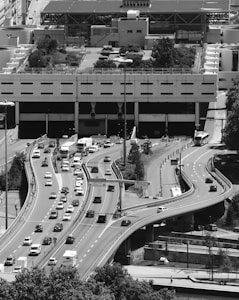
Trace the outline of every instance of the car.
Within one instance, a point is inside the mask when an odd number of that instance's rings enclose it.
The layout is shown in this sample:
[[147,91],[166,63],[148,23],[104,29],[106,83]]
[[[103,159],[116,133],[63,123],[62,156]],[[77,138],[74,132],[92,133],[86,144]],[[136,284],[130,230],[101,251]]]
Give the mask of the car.
[[89,218],[93,218],[95,215],[95,211],[93,210],[88,210],[86,214],[86,217]]
[[54,226],[53,231],[55,232],[59,232],[63,230],[63,224],[61,223],[56,223]]
[[42,224],[37,224],[35,227],[35,232],[43,232],[43,228]]
[[71,214],[67,212],[65,212],[62,218],[63,221],[70,221],[71,219]]
[[206,177],[208,178],[205,178],[205,183],[213,183],[213,181],[210,177]]
[[48,167],[48,163],[47,159],[44,159],[41,164],[42,167]]
[[66,208],[66,213],[73,213],[74,212],[74,208],[73,205],[68,205],[67,210]]
[[91,168],[91,173],[98,173],[99,171],[98,167],[95,166]]
[[57,263],[57,259],[53,257],[50,257],[48,261],[48,265],[51,266],[58,264]]
[[116,142],[116,144],[122,144],[123,143],[123,139],[121,138],[119,138]]
[[74,171],[74,175],[76,176],[80,176],[78,177],[83,178],[83,176],[84,176],[81,168],[75,168]]
[[106,141],[103,146],[103,148],[108,148],[113,146],[114,144],[110,141]]
[[60,198],[60,201],[64,203],[67,202],[67,198],[65,194],[63,197],[63,194]]
[[216,192],[217,190],[217,186],[215,185],[211,185],[209,189],[209,192]]
[[97,221],[97,223],[106,223],[107,217],[106,215],[99,215]]
[[128,219],[124,219],[126,220],[122,220],[121,225],[122,226],[129,226],[131,223],[132,222]]
[[52,179],[47,179],[45,183],[45,186],[52,186],[53,184]]
[[61,190],[61,194],[62,193],[66,194],[69,193],[69,187],[65,186],[63,186]]
[[95,196],[93,202],[94,203],[101,203],[102,202],[102,198],[99,196]]
[[26,246],[30,246],[32,244],[32,240],[30,236],[26,237],[25,238],[23,241],[23,244],[21,245]]
[[13,270],[13,273],[18,273],[22,272],[22,268],[23,270],[22,266],[15,266]]
[[15,257],[13,255],[9,255],[4,261],[4,266],[11,266],[15,264]]
[[64,207],[64,203],[60,201],[59,201],[56,206],[56,209],[59,210],[63,209]]
[[41,245],[39,244],[32,244],[30,248],[29,254],[30,256],[32,255],[36,256],[34,255],[39,255],[41,252]]
[[94,153],[98,151],[99,149],[100,148],[96,145],[93,145],[89,147],[89,153]]
[[44,143],[38,143],[38,149],[44,149]]
[[163,206],[159,206],[157,209],[157,213],[159,213],[167,210],[169,209]]
[[104,162],[111,162],[111,157],[109,156],[105,156],[104,158]]
[[168,264],[169,262],[169,260],[165,257],[160,257],[159,260],[159,264],[164,265]]
[[52,173],[50,172],[45,172],[44,177],[46,179],[51,179],[52,177]]
[[79,199],[73,199],[72,202],[72,206],[74,207],[79,206],[80,202]]
[[66,239],[65,244],[73,244],[75,241],[75,237],[73,235],[69,235]]
[[51,149],[48,147],[46,147],[43,152],[46,153],[51,153]]
[[49,199],[56,199],[57,197],[57,193],[55,192],[51,192],[50,197],[49,195]]
[[52,242],[52,237],[47,237],[49,236],[45,237],[44,238],[42,242],[42,245],[50,245]]
[[54,141],[50,141],[49,143],[49,147],[54,148],[55,146],[55,142]]
[[84,190],[81,188],[77,188],[75,192],[75,194],[79,196],[83,196],[84,194]]
[[63,165],[62,168],[63,173],[64,172],[68,172],[70,169],[69,165]]
[[49,217],[49,219],[57,219],[58,217],[58,212],[56,211],[51,211]]
[[111,169],[106,169],[105,171],[105,175],[108,176],[112,175],[112,173]]
[[108,185],[107,191],[112,192],[114,192],[115,187],[113,186],[115,185]]
[[216,224],[208,224],[205,226],[205,230],[210,231],[217,231],[218,229]]
[[33,151],[32,158],[40,158],[41,155],[40,150],[37,149]]

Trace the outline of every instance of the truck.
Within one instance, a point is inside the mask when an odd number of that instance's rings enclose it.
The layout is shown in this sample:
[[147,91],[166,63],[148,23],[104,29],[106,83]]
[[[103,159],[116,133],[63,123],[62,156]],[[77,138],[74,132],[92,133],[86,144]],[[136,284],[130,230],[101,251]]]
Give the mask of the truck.
[[76,154],[77,148],[76,143],[73,141],[68,141],[66,142],[60,146],[59,152],[60,154],[60,158],[62,159],[64,158],[69,159],[74,156],[75,152]]
[[90,147],[94,144],[93,139],[92,137],[82,137],[84,138],[80,138],[77,142],[77,152],[79,152],[83,154],[83,155],[87,155]]
[[77,251],[75,250],[66,250],[64,254],[63,255],[63,265],[68,265],[73,267],[76,266],[77,260]]

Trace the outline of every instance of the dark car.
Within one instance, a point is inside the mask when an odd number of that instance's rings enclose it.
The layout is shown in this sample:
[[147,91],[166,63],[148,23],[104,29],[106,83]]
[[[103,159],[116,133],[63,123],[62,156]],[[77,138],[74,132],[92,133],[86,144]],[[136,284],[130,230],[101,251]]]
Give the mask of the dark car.
[[13,255],[9,255],[5,260],[4,262],[4,266],[13,266],[11,265],[15,264],[15,257]]
[[46,158],[42,161],[41,166],[44,167],[48,167],[48,162]]
[[101,203],[102,202],[102,198],[99,196],[95,196],[93,202],[94,203]]
[[51,211],[49,217],[49,219],[57,219],[58,217],[58,212],[56,211]]
[[132,222],[128,219],[124,220],[122,220],[121,225],[122,226],[129,226],[131,223]]
[[63,186],[61,190],[61,194],[62,193],[66,194],[69,193],[69,187],[65,186]]
[[209,190],[210,192],[214,192],[217,191],[217,186],[213,185],[211,185]]
[[79,206],[80,202],[79,199],[73,199],[72,201],[72,205],[75,206]]
[[59,232],[63,230],[63,224],[61,223],[56,223],[53,229],[54,232]]
[[44,153],[51,153],[51,149],[48,147],[44,149]]
[[75,237],[71,235],[69,235],[66,240],[65,243],[66,244],[73,244],[75,240]]
[[93,210],[88,210],[86,214],[86,217],[91,218],[93,218],[95,215],[95,211]]
[[99,171],[98,167],[92,167],[91,172],[92,173],[98,173]]
[[43,242],[42,240],[42,245],[50,245],[52,242],[52,237],[44,237]]
[[213,183],[213,180],[211,178],[207,177],[206,179],[205,177],[205,183]]
[[106,215],[99,215],[98,218],[97,223],[106,223],[107,217]]
[[55,146],[55,142],[54,141],[50,141],[49,143],[49,147],[50,147],[54,148]]
[[38,149],[44,149],[44,143],[39,143],[38,145]]
[[43,226],[40,224],[39,224],[35,226],[35,232],[43,232]]
[[108,185],[107,191],[112,192],[114,192],[115,187],[112,185]]

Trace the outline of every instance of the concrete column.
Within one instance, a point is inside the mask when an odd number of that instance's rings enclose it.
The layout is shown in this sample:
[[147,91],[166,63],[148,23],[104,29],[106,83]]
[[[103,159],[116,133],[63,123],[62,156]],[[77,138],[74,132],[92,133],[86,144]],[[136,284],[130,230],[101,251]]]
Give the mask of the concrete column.
[[153,242],[154,240],[154,229],[153,224],[148,225],[146,227],[146,233],[145,231],[146,238],[145,236],[146,240],[146,243]]
[[19,102],[15,102],[15,121],[16,125],[19,125],[20,114],[19,111]]
[[75,102],[74,107],[74,121],[75,133],[79,134],[79,102]]
[[131,265],[129,264],[131,264],[131,238],[130,237],[126,239],[128,240],[125,240],[124,244],[125,246],[125,255],[127,264]]
[[198,129],[199,129],[200,123],[200,109],[199,104],[197,101],[195,104],[195,128]]
[[135,125],[137,129],[136,131],[138,131],[139,123],[139,104],[140,103],[136,102],[134,104],[134,125]]

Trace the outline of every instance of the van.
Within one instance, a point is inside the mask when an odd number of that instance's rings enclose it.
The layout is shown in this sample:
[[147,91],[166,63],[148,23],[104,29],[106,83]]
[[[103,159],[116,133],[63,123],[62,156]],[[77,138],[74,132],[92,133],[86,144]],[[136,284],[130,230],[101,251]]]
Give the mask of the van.
[[41,252],[41,245],[39,244],[32,244],[30,248],[29,255],[39,255]]

